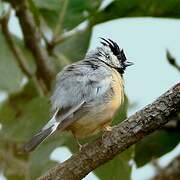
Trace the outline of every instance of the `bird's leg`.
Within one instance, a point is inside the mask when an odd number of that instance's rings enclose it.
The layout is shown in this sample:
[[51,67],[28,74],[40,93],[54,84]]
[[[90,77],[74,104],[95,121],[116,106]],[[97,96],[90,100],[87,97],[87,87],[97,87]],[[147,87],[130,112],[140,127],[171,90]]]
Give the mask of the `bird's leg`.
[[112,131],[112,128],[109,123],[107,123],[103,125],[102,128],[103,133],[102,138],[103,139],[104,139],[106,135],[106,131],[107,133]]
[[109,121],[107,122],[103,124],[102,124],[101,128],[102,126],[102,131],[105,132],[111,132],[112,131],[112,127],[110,126],[110,122]]
[[80,152],[83,146],[79,141],[77,137],[76,137],[74,133],[72,133],[77,143],[79,150]]
[[112,127],[109,125],[107,125],[103,127],[103,131],[106,132],[111,132],[112,131]]
[[79,148],[79,150],[80,152],[83,146],[75,136],[75,138]]

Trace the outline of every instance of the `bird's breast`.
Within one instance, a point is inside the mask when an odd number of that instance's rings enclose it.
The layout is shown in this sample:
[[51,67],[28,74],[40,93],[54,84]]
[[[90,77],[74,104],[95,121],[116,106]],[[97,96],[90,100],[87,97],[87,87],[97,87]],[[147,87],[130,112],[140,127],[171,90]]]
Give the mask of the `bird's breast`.
[[119,73],[115,70],[113,70],[112,77],[112,85],[113,93],[114,93],[111,101],[110,104],[111,109],[115,110],[116,113],[117,109],[121,106],[119,105],[122,105],[124,101],[124,94],[123,79]]
[[84,116],[71,125],[70,129],[74,135],[78,138],[84,138],[90,136],[99,132],[106,124],[110,124],[113,118],[113,117],[123,102],[124,100],[123,81],[123,80],[119,73],[115,70],[114,69],[112,74],[111,93],[109,90],[109,94],[107,94],[108,101],[107,102],[104,98],[104,103],[102,99],[101,98],[101,103],[94,102],[94,105],[93,102],[89,108],[88,113]]

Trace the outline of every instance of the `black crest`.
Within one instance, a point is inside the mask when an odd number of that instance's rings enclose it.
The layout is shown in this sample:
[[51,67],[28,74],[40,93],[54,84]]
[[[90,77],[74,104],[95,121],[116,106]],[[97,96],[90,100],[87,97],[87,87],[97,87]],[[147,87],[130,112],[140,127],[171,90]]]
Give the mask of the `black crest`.
[[123,75],[125,68],[126,70],[127,65],[128,66],[134,65],[132,64],[134,63],[127,61],[127,59],[124,53],[123,49],[120,49],[116,42],[115,42],[110,39],[108,39],[100,38],[104,41],[101,41],[101,44],[110,48],[113,54],[116,56],[120,63],[118,67],[115,67],[121,75],[122,73]]
[[110,39],[108,39],[100,38],[104,41],[100,43],[103,44],[105,46],[111,47],[110,48],[113,53],[121,62],[125,62],[127,60],[125,55],[123,49],[120,49],[116,42],[115,42]]

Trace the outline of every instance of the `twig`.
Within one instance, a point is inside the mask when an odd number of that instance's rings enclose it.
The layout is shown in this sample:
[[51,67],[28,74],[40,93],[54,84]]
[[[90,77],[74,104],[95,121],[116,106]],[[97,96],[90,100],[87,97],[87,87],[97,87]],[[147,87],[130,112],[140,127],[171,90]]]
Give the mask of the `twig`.
[[21,50],[14,43],[8,28],[8,24],[10,13],[10,9],[9,9],[0,20],[1,28],[5,38],[8,45],[15,57],[21,69],[25,75],[33,81],[36,88],[39,93],[40,96],[43,96],[43,91],[39,84],[37,79],[33,74],[28,66],[26,59]]
[[77,34],[82,32],[89,28],[90,28],[90,24],[87,22],[82,28],[82,24],[81,24],[75,28],[69,31],[64,33],[61,35],[57,36],[51,40],[48,44],[48,48],[47,46],[48,52],[52,53],[52,51],[56,45],[61,43],[70,38],[76,35]]
[[51,41],[47,42],[49,41],[46,41],[47,51],[50,53],[48,54],[52,54],[54,47],[59,43],[56,43],[56,39],[58,39],[59,35],[61,38],[62,27],[64,19],[64,15],[65,16],[68,4],[68,0],[63,0],[62,3],[62,8],[60,12],[59,13],[59,20],[53,32],[53,35]]
[[151,104],[147,105],[147,106],[130,117],[117,126],[114,127],[112,131],[107,133],[103,135],[103,138],[100,138],[93,142],[83,147],[81,151],[73,155],[69,159],[50,170],[44,175],[37,180],[72,180],[74,179],[79,180],[86,176],[90,172],[97,168],[99,166],[112,159],[118,154],[126,149],[133,144],[137,142],[143,138],[157,129],[161,128],[165,124],[171,119],[177,116],[180,110],[180,82],[172,88],[167,91]]
[[62,4],[62,8],[59,14],[59,20],[56,27],[55,28],[53,35],[52,41],[56,39],[58,35],[59,36],[61,34],[63,22],[64,21],[64,17],[66,13],[68,2],[68,0],[63,0]]
[[16,11],[16,14],[20,22],[20,23],[24,37],[24,38],[26,45],[30,50],[34,56],[37,62],[37,76],[38,78],[43,80],[43,81],[46,85],[48,89],[50,89],[51,83],[51,81],[53,77],[55,72],[53,63],[51,62],[47,52],[45,48],[42,46],[41,41],[41,34],[38,30],[38,28],[37,28],[31,12],[28,6],[27,0],[12,0],[8,2],[10,2]]
[[177,64],[176,60],[171,54],[168,49],[166,52],[167,59],[170,64],[171,65],[175,68],[180,72],[180,65]]

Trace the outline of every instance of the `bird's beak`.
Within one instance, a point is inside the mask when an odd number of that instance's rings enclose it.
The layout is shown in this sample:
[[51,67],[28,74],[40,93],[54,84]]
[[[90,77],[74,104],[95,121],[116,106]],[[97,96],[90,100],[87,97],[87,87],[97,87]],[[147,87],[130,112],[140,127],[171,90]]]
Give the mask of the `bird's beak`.
[[134,63],[127,61],[124,62],[124,63],[126,67],[129,66],[134,65]]

